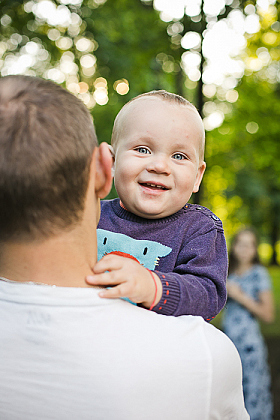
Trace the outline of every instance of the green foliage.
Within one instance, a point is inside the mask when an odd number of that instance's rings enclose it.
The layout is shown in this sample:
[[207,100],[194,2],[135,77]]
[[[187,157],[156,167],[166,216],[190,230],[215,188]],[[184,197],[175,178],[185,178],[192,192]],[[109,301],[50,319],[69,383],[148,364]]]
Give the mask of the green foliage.
[[[212,169],[206,177],[211,177],[217,165],[220,169],[220,179],[224,178],[222,188],[224,198],[229,201],[236,196],[241,197],[240,205],[234,209],[235,216],[238,220],[255,225],[264,236],[269,236],[272,230],[273,215],[276,217],[276,223],[280,223],[280,149],[278,145],[280,129],[280,103],[277,91],[266,87],[264,81],[261,85],[251,77],[244,77],[238,89],[239,98],[231,114],[227,116],[221,129],[214,130],[208,134],[208,149],[207,161]],[[230,127],[229,131],[224,134],[225,127]],[[257,131],[253,133],[248,132],[252,128]],[[215,199],[209,195],[211,202]]]
[[[276,76],[280,58],[279,49],[280,34],[279,27],[274,24],[279,24],[279,2],[277,2],[278,9],[275,7],[260,15],[261,30],[248,38],[248,46],[243,58],[246,67],[244,76],[236,89],[238,93],[238,99],[231,107],[231,111],[226,113],[224,122],[221,127],[208,133],[207,142],[207,161],[209,170],[205,176],[205,204],[209,206],[221,216],[224,222],[227,236],[229,239],[237,229],[245,225],[252,225],[256,227],[262,239],[271,243],[274,250],[272,262],[277,264],[276,253],[276,245],[280,235],[280,151],[279,144],[280,120],[279,81]],[[259,66],[259,70],[253,71],[255,65]],[[214,187],[215,181],[219,187]],[[216,179],[212,176],[215,171]]]
[[273,324],[269,324],[261,323],[261,328],[263,333],[266,337],[275,336],[280,336],[280,268],[277,266],[273,266],[269,268],[269,270],[272,280],[274,300],[275,302],[275,320]]
[[[93,36],[98,45],[96,52],[98,67],[95,76],[107,79],[109,102],[103,106],[97,105],[93,110],[93,114],[100,141],[109,141],[114,118],[122,106],[133,97],[141,93],[154,89],[160,89],[175,90],[173,74],[163,72],[161,64],[157,57],[160,53],[168,56],[170,52],[169,38],[166,31],[166,24],[160,20],[157,12],[150,6],[144,4],[140,1],[119,0],[115,1],[108,1],[98,8],[91,9],[92,2],[85,0],[83,3],[82,14],[86,24],[85,37]],[[119,95],[114,88],[115,81],[125,79],[129,82],[129,92],[123,96]]]

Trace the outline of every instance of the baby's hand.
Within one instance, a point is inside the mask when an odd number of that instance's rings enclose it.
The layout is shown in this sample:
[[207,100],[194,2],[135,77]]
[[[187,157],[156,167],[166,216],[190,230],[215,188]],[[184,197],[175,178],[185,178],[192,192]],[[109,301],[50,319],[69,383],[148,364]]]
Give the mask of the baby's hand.
[[[110,289],[104,289],[98,295],[103,298],[121,298],[126,297],[136,303],[141,303],[145,308],[150,308],[152,304],[156,305],[159,301],[162,295],[162,285],[158,276],[153,272],[155,283],[149,270],[148,270],[137,262],[129,258],[112,254],[107,254],[92,268],[94,275],[86,277],[86,282],[91,285],[110,287]],[[157,285],[157,294],[156,292],[155,281]]]

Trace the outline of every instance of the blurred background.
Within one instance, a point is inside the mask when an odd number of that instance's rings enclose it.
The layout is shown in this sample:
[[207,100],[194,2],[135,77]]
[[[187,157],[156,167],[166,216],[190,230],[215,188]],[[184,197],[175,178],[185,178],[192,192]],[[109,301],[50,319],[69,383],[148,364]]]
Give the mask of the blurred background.
[[[203,118],[206,131],[206,156],[207,168],[201,189],[192,199],[195,203],[207,206],[222,219],[228,244],[236,230],[249,225],[256,227],[261,239],[259,250],[261,258],[272,276],[276,306],[276,323],[261,326],[267,342],[272,373],[274,399],[279,401],[280,385],[280,140],[280,1],[274,0],[78,0],[0,0],[0,73],[2,77],[11,74],[23,74],[43,77],[60,84],[79,97],[91,111],[99,140],[109,142],[114,118],[122,106],[135,95],[154,89],[164,89],[182,95],[195,104]],[[280,407],[275,405],[275,419],[280,419]],[[108,198],[117,196],[114,187]],[[219,316],[215,322],[219,327]]]

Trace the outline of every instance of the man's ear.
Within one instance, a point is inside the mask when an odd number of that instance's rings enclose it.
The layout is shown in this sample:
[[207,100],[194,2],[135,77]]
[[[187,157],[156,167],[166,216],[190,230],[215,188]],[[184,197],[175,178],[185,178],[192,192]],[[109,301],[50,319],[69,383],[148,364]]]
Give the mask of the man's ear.
[[199,168],[198,168],[195,182],[193,192],[194,193],[198,192],[199,190],[200,185],[206,168],[206,164],[203,160],[200,164]]
[[111,189],[112,183],[112,176],[111,171],[113,162],[112,161],[112,155],[110,151],[109,146],[106,142],[102,142],[97,149],[94,154],[95,158],[95,188],[96,196],[101,199],[106,197],[109,193]]

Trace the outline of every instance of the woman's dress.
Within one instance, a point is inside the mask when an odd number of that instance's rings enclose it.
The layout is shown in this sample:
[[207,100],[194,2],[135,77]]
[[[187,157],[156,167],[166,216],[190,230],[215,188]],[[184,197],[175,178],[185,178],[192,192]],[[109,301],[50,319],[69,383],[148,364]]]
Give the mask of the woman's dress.
[[[249,311],[234,300],[229,298],[224,310],[223,329],[226,334],[234,343],[240,355],[243,369],[243,386],[245,405],[251,420],[272,420],[272,400],[270,390],[270,374],[267,361],[267,349],[257,320]],[[259,265],[255,265],[249,270],[241,276],[234,274],[229,275],[229,280],[238,284],[246,294],[257,301],[260,292],[271,290],[271,282],[267,270],[263,267]]]

